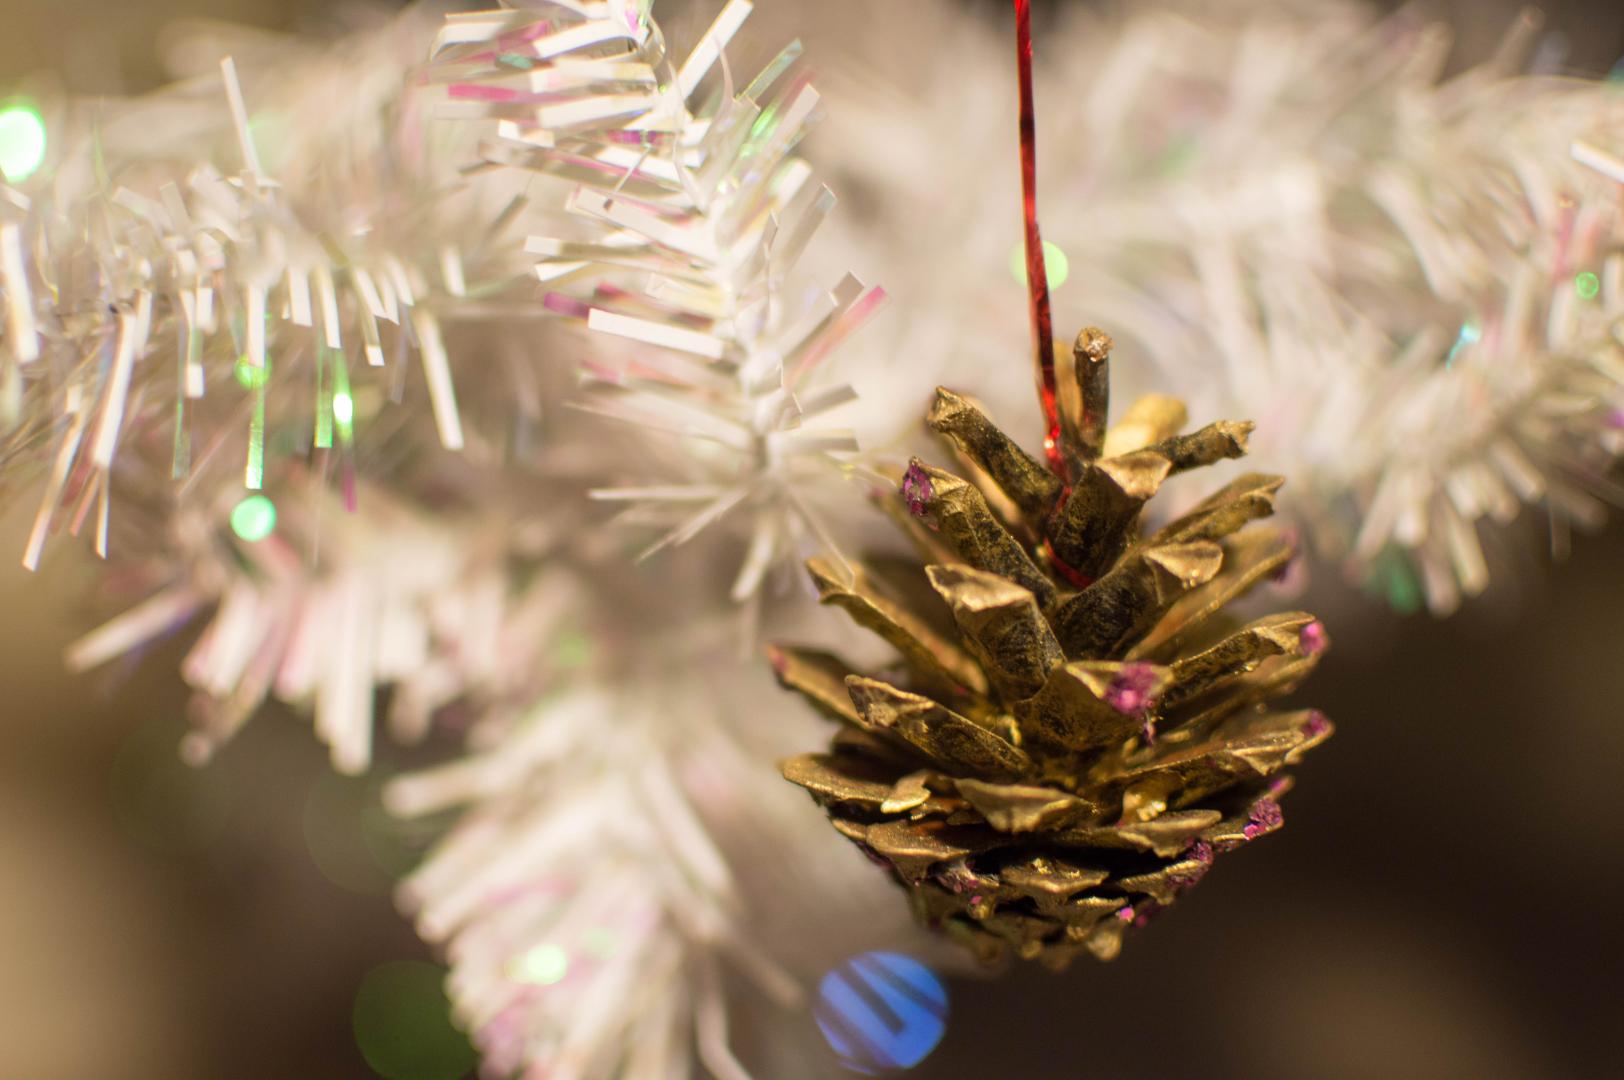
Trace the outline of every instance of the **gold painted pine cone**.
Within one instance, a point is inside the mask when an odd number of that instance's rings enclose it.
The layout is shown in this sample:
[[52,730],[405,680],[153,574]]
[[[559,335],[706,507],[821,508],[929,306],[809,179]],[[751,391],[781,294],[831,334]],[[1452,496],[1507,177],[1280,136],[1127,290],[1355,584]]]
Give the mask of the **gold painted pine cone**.
[[1280,826],[1279,799],[1291,782],[1279,771],[1329,736],[1332,726],[1318,711],[1268,712],[1264,703],[1297,687],[1329,643],[1322,625],[1305,613],[1276,614],[1239,626],[1225,606],[1286,566],[1292,548],[1275,529],[1243,527],[1271,513],[1280,478],[1245,474],[1148,536],[1141,533],[1141,509],[1169,475],[1244,455],[1251,424],[1222,421],[1185,436],[1183,403],[1158,395],[1139,401],[1110,432],[1105,431],[1109,338],[1091,329],[1079,336],[1068,384],[1062,384],[1060,458],[1070,483],[1025,453],[970,402],[943,388],[927,420],[959,452],[962,476],[913,460],[887,509],[912,536],[928,564],[900,576],[813,560],[808,565],[822,598],[895,646],[900,659],[876,678],[857,673],[833,654],[785,646],[769,650],[778,679],[843,724],[828,752],[789,759],[783,775],[812,793],[839,831],[896,874],[920,918],[957,936],[990,962],[1008,951],[1061,968],[1081,951],[1111,960],[1129,926],[1139,926],[1204,876],[1216,856]]

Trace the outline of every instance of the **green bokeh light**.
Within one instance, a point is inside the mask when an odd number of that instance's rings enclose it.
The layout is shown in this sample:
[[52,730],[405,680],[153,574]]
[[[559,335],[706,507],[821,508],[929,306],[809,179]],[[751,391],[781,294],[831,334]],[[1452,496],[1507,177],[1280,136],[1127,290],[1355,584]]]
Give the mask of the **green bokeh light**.
[[1578,274],[1575,278],[1575,289],[1581,298],[1587,300],[1595,299],[1600,291],[1600,282],[1598,277],[1594,272],[1586,271]]
[[559,982],[567,975],[569,964],[568,952],[556,944],[544,944],[532,948],[515,959],[509,967],[509,976],[515,981],[534,985],[549,986]]
[[[1069,277],[1069,259],[1062,249],[1048,241],[1043,241],[1043,247],[1046,273],[1049,287],[1054,290],[1060,288]],[[1024,286],[1027,282],[1024,243],[1018,243],[1011,251],[1009,259],[1010,269],[1017,282]]]
[[303,827],[307,853],[320,873],[339,888],[361,895],[386,897],[418,860],[407,824],[389,814],[381,804],[382,776],[358,777],[341,776],[328,772],[316,780],[305,799]]
[[0,109],[0,171],[9,182],[18,183],[32,175],[44,162],[47,144],[46,128],[41,114],[30,105],[20,104]]
[[184,719],[168,710],[159,710],[159,715],[137,726],[118,749],[109,773],[111,808],[120,825],[135,841],[154,851],[175,854],[203,852],[216,842],[228,827],[236,792],[220,768],[197,768],[186,763],[177,749],[187,732]]
[[582,938],[582,943],[585,950],[600,959],[606,959],[613,955],[619,946],[619,938],[613,931],[600,927],[588,929]]
[[1467,347],[1480,341],[1482,337],[1482,330],[1475,322],[1467,321],[1462,324],[1455,342],[1448,353],[1446,359],[1446,366],[1452,366],[1458,355]]
[[354,403],[351,395],[343,392],[333,394],[332,407],[333,418],[341,425],[347,425],[352,422],[354,414]]
[[1414,614],[1420,610],[1425,598],[1423,588],[1410,565],[1410,557],[1403,549],[1390,545],[1375,559],[1366,582],[1367,590],[1379,596],[1383,596],[1394,610],[1403,615]]
[[592,662],[594,651],[593,640],[580,630],[571,630],[560,633],[555,644],[555,662],[558,667],[571,670],[585,668]]
[[358,1048],[372,1070],[386,1080],[457,1080],[472,1071],[477,1058],[466,1037],[451,1025],[448,1002],[443,989],[445,970],[425,962],[392,962],[366,973],[357,992],[352,1013],[353,1034]]
[[1199,159],[1200,144],[1193,135],[1183,135],[1169,142],[1156,166],[1157,170],[1162,176],[1170,178],[1188,174]]
[[256,366],[245,356],[239,359],[234,369],[235,377],[239,384],[246,389],[257,389],[264,386],[269,376],[270,370],[268,362],[265,366]]
[[241,540],[255,542],[265,539],[274,531],[277,519],[277,512],[273,501],[260,493],[245,498],[231,511],[230,524],[233,531]]

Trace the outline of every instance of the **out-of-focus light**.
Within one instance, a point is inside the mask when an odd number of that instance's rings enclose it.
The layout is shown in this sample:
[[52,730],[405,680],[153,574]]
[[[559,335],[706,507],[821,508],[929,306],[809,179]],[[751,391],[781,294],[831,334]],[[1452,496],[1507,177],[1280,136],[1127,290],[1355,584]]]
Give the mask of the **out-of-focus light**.
[[265,385],[269,375],[269,365],[256,366],[245,355],[237,361],[234,370],[235,379],[246,389],[257,389]]
[[326,880],[347,891],[366,896],[388,896],[401,878],[415,865],[416,857],[407,827],[383,808],[381,801],[381,777],[349,777],[326,771],[312,784],[305,799],[302,822],[307,855]]
[[948,1001],[945,986],[929,968],[909,957],[889,952],[867,952],[856,957],[827,973],[820,983],[815,1018],[826,1040],[848,1070],[869,1075],[914,1067],[933,1051],[945,1033]]
[[457,1080],[472,1071],[477,1057],[465,1036],[451,1025],[449,1005],[443,987],[445,972],[435,965],[421,962],[396,962],[382,965],[365,974],[357,992],[352,1013],[352,1028],[357,1047],[372,1070],[385,1080]]
[[255,494],[245,498],[231,511],[230,524],[233,532],[241,539],[247,542],[255,542],[265,539],[274,531],[277,518],[276,508],[272,500],[263,495]]
[[341,392],[334,394],[332,402],[332,411],[334,419],[341,425],[346,425],[351,423],[354,413],[354,402],[350,394]]
[[109,773],[111,809],[119,823],[136,841],[154,850],[166,852],[198,852],[207,849],[228,828],[235,792],[221,768],[194,768],[204,762],[194,756],[190,764],[176,751],[177,743],[185,747],[187,730],[183,719],[167,714],[138,725],[119,748]]
[[1375,562],[1366,583],[1368,589],[1374,593],[1383,596],[1392,608],[1400,614],[1410,615],[1420,610],[1423,600],[1422,588],[1410,568],[1407,557],[1395,549],[1387,549]]
[[47,131],[41,114],[30,105],[19,104],[0,109],[0,171],[8,182],[19,183],[32,175],[44,162],[47,144]]
[[555,661],[560,668],[573,670],[587,667],[591,662],[594,651],[593,643],[590,637],[579,631],[572,630],[560,634],[555,644]]
[[530,949],[513,960],[509,966],[509,976],[513,981],[542,986],[550,986],[562,981],[568,972],[569,960],[567,951],[555,944],[543,944]]
[[586,931],[582,938],[582,945],[587,952],[600,959],[606,959],[614,954],[619,944],[619,937],[611,930],[599,927]]
[[1456,340],[1446,357],[1446,366],[1451,366],[1461,351],[1470,345],[1481,341],[1482,331],[1475,323],[1468,321],[1462,324]]
[[[1051,289],[1057,289],[1063,285],[1069,277],[1069,259],[1062,249],[1052,242],[1044,241],[1043,246],[1045,266],[1048,283]],[[1024,243],[1018,243],[1011,251],[1009,262],[1011,272],[1019,284],[1026,285],[1027,279]]]
[[1581,298],[1587,300],[1595,299],[1600,291],[1600,280],[1594,272],[1585,271],[1578,274],[1575,278],[1575,289]]

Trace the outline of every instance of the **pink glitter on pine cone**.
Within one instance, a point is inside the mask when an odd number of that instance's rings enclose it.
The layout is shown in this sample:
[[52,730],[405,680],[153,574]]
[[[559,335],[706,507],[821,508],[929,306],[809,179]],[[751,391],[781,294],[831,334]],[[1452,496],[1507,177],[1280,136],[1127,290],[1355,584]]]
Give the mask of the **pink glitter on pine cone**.
[[1105,693],[1104,700],[1110,707],[1127,716],[1141,716],[1149,709],[1154,700],[1152,694],[1158,682],[1157,670],[1150,664],[1133,662],[1124,665],[1111,681]]
[[930,500],[933,496],[933,487],[928,474],[920,464],[916,462],[911,464],[904,476],[901,486],[901,492],[912,514],[916,517],[923,517]]
[[1243,832],[1247,839],[1254,839],[1259,836],[1275,830],[1283,824],[1283,813],[1278,803],[1271,798],[1263,798],[1253,805],[1249,814],[1249,823],[1244,827]]

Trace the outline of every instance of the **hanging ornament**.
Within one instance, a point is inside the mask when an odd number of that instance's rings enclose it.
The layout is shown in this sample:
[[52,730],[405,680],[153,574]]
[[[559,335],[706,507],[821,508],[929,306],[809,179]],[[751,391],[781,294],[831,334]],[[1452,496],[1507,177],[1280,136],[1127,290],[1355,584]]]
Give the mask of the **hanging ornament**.
[[1216,856],[1280,827],[1285,768],[1331,733],[1318,711],[1272,712],[1266,703],[1296,688],[1329,645],[1323,625],[1297,611],[1239,623],[1228,606],[1287,565],[1293,550],[1278,531],[1246,526],[1272,513],[1280,477],[1246,474],[1147,534],[1143,509],[1170,476],[1244,455],[1252,424],[1221,421],[1186,435],[1184,404],[1162,395],[1141,399],[1114,428],[1107,428],[1111,340],[1093,327],[1079,334],[1068,365],[1058,370],[1047,344],[1048,299],[1035,208],[1027,3],[1017,1],[1027,253],[1047,467],[1006,435],[971,401],[942,388],[927,420],[962,459],[957,474],[914,459],[902,478],[896,516],[924,557],[912,580],[814,559],[808,565],[821,597],[897,648],[899,662],[873,678],[826,652],[781,646],[770,653],[780,681],[844,724],[829,752],[791,759],[783,772],[824,806],[836,829],[897,875],[919,916],[995,960],[1008,950],[1062,967],[1081,951],[1110,960],[1128,928],[1143,923],[1206,874]]

